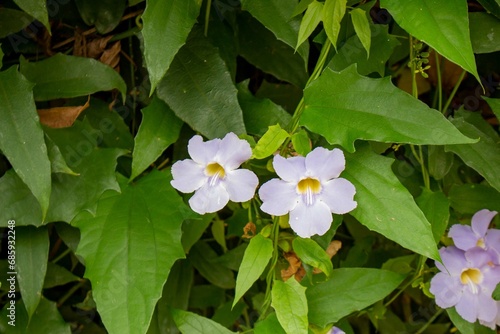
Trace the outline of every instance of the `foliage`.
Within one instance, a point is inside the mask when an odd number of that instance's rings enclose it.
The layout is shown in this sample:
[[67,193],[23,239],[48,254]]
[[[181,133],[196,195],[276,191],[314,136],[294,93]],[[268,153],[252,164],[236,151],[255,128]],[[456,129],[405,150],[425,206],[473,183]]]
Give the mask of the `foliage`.
[[[327,333],[335,325],[347,333],[493,333],[494,329],[464,320],[454,308],[438,308],[428,285],[438,271],[434,261],[442,261],[437,248],[454,244],[446,233],[453,224],[470,224],[472,215],[483,209],[500,211],[499,61],[500,7],[498,1],[432,0],[161,0],[41,1],[7,0],[0,7],[0,225],[3,235],[0,252],[0,333],[98,333]],[[327,213],[331,226],[325,234],[301,239],[290,226],[290,209],[274,217],[261,210],[260,185],[293,175],[293,159],[287,159],[291,170],[281,168],[273,156],[313,156],[317,147],[342,150],[345,170],[321,182],[306,175],[293,189],[298,202],[333,179],[355,187],[355,209],[343,215]],[[238,148],[224,148],[202,166],[206,179],[215,180],[229,172],[255,174],[260,182],[254,197],[238,203],[238,180],[228,184],[231,200],[222,210],[199,215],[190,208],[190,195],[179,192],[171,185],[173,164],[191,170],[231,131],[253,149],[249,161],[238,161]],[[219,155],[235,154],[238,165],[225,170]],[[206,137],[202,151],[189,141],[196,134]],[[492,220],[491,229],[500,228],[500,217]],[[275,203],[286,203],[282,194],[276,194]],[[492,296],[499,299],[499,285]]]

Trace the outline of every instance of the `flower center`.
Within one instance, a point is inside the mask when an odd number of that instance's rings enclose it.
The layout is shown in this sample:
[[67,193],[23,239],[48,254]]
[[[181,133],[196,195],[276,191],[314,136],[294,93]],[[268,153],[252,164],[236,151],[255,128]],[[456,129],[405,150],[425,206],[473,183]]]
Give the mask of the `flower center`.
[[298,182],[297,187],[297,192],[300,194],[304,195],[304,198],[306,205],[312,205],[314,202],[314,195],[319,193],[321,190],[321,184],[317,179],[309,178],[305,178]]
[[210,177],[209,180],[209,184],[212,186],[216,184],[219,179],[224,179],[225,175],[225,171],[223,167],[219,164],[215,162],[211,163],[206,166],[205,171],[206,175]]
[[468,268],[462,272],[460,276],[460,280],[463,285],[467,285],[470,287],[473,294],[477,294],[478,292],[478,284],[482,283],[483,277],[483,276],[480,270],[476,268]]
[[484,249],[485,247],[485,243],[483,238],[482,238],[478,239],[478,240],[476,244],[477,247],[480,247]]

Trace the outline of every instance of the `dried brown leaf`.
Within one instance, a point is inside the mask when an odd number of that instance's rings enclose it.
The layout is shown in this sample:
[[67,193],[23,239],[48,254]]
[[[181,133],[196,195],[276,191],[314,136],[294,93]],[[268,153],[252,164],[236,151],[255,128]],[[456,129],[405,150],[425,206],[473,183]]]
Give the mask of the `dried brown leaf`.
[[88,99],[85,105],[81,106],[59,107],[55,107],[48,109],[39,109],[37,110],[41,123],[49,127],[54,128],[63,128],[72,126],[75,121],[82,111],[88,108],[90,99]]

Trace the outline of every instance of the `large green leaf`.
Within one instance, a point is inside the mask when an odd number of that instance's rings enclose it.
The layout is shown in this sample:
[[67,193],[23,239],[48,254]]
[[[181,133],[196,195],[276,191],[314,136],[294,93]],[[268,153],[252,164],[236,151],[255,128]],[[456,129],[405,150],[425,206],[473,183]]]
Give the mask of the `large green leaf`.
[[95,216],[86,211],[77,216],[71,223],[81,230],[81,239],[77,252],[85,261],[86,270],[85,275],[92,282],[93,294],[100,315],[108,331],[114,333],[145,333],[148,327],[156,304],[161,295],[162,288],[175,261],[185,256],[180,241],[182,220],[192,214],[176,192],[169,184],[171,178],[168,173],[152,172],[133,185],[123,185],[120,193],[110,191],[104,194],[98,202]]
[[254,330],[254,334],[286,334],[286,333],[280,324],[277,318],[276,313],[270,313],[264,320],[256,322],[255,325]]
[[15,3],[24,11],[40,22],[46,27],[50,34],[51,30],[48,18],[47,2],[43,0],[14,0]]
[[32,17],[24,12],[18,10],[7,8],[2,7],[0,10],[0,22],[2,22],[2,25],[0,25],[0,38],[3,38],[7,36],[17,32],[29,25],[33,21]]
[[143,117],[137,134],[135,138],[135,148],[133,153],[132,170],[130,180],[132,180],[146,169],[152,163],[157,159],[166,148],[176,141],[179,135],[181,127],[183,123],[163,101],[155,96],[150,104],[145,108],[141,110]]
[[95,26],[96,30],[101,34],[105,34],[113,30],[120,22],[127,4],[127,0],[75,0],[79,12],[81,17],[88,26]]
[[157,90],[158,97],[165,101],[179,118],[186,122],[194,129],[210,139],[223,136],[229,132],[233,132],[239,135],[245,133],[245,129],[242,112],[237,99],[237,91],[233,83],[225,63],[221,58],[217,50],[202,34],[200,30],[194,30],[186,44],[180,49],[163,80],[159,84]]
[[385,75],[386,63],[392,54],[394,48],[400,44],[395,36],[388,34],[388,25],[373,25],[373,24],[368,27],[371,33],[370,48],[370,54],[367,53],[357,34],[345,40],[347,41],[341,46],[328,65],[328,67],[335,71],[341,71],[353,64],[357,64],[357,71],[362,75],[367,75],[376,72],[382,77]]
[[475,54],[495,52],[500,50],[500,20],[494,16],[483,12],[473,12],[469,14],[471,43]]
[[450,0],[446,1],[426,0],[401,1],[397,0],[381,0],[381,7],[386,8],[398,24],[410,34],[434,48],[437,52],[475,76],[478,81],[481,83],[476,67],[469,31],[469,24],[467,2],[460,0]]
[[474,144],[454,145],[446,145],[445,150],[450,151],[456,154],[469,166],[474,169],[480,174],[498,191],[500,191],[500,169],[497,167],[500,166],[500,147],[496,141],[471,124],[466,122],[463,118],[452,119],[452,123],[465,135],[476,138],[479,137],[480,141]]
[[17,228],[16,243],[16,260],[17,278],[22,298],[29,318],[30,320],[38,306],[42,295],[42,290],[47,269],[47,264],[49,249],[49,238],[47,230],[45,227],[38,228],[31,226]]
[[0,149],[7,158],[19,176],[26,184],[37,199],[42,209],[42,214],[44,217],[48,209],[51,190],[51,181],[50,177],[51,169],[43,134],[33,98],[33,84],[28,81],[18,72],[16,67],[12,66],[7,70],[0,73],[0,120]]
[[481,325],[477,321],[474,323],[469,322],[462,318],[458,313],[454,307],[446,309],[446,311],[450,319],[452,322],[460,332],[462,334],[495,334],[495,331],[491,329]]
[[254,96],[247,87],[249,81],[245,80],[237,85],[238,91],[238,100],[242,110],[245,124],[248,133],[261,136],[266,132],[269,126],[279,124],[282,128],[286,127],[291,119],[291,116],[283,108],[266,98],[259,98]]
[[303,286],[295,280],[294,275],[285,282],[277,280],[275,280],[271,293],[272,297],[272,305],[276,312],[276,314],[280,324],[287,333],[302,334],[308,334],[308,303],[306,297],[306,287]]
[[246,13],[242,13],[238,18],[238,34],[239,54],[250,63],[263,71],[272,75],[281,80],[289,82],[300,88],[304,87],[308,79],[308,75],[306,71],[306,64],[304,60],[292,47],[276,38],[272,33],[256,20]]
[[346,154],[346,169],[341,175],[353,183],[356,189],[355,199],[359,205],[350,214],[355,217],[358,221],[370,229],[375,231],[396,242],[402,246],[415,252],[434,259],[439,259],[438,253],[430,224],[415,202],[412,196],[392,172],[391,167],[393,160],[373,153],[368,145],[362,145],[355,154]]
[[486,10],[486,11],[491,13],[500,19],[500,1],[498,0],[478,0],[478,1]]
[[273,245],[272,241],[261,234],[258,234],[251,239],[249,244],[245,251],[241,264],[239,268],[236,282],[235,299],[234,297],[233,307],[245,293],[262,274],[273,254]]
[[29,62],[22,56],[20,60],[21,68],[21,72],[27,79],[36,84],[33,92],[35,100],[42,101],[60,98],[68,98],[88,95],[100,91],[107,91],[116,88],[121,92],[123,100],[125,98],[126,90],[126,84],[119,74],[109,66],[102,63],[94,59],[74,56],[68,56],[59,53],[49,58],[38,62]]
[[302,115],[300,122],[312,131],[321,134],[332,144],[339,144],[351,152],[355,150],[354,143],[356,139],[417,144],[448,144],[471,143],[476,141],[463,135],[436,110],[430,108],[422,102],[397,88],[390,82],[390,78],[374,79],[361,76],[356,71],[355,64],[339,73],[326,69],[322,76],[307,87],[304,94],[305,102],[305,109]]
[[450,214],[449,210],[450,202],[442,191],[433,192],[425,188],[424,188],[422,193],[416,200],[416,202],[432,226],[432,231],[437,244],[443,235],[448,225]]
[[195,23],[201,7],[202,0],[148,0],[145,12],[142,16],[144,23],[144,27],[142,33],[144,40],[144,51],[146,63],[151,83],[151,94],[169,68],[176,54],[185,43],[190,31]]
[[498,120],[500,120],[500,99],[498,99],[483,97],[483,98],[488,104],[491,108]]
[[448,195],[451,202],[451,206],[458,212],[469,214],[473,214],[480,210],[485,209],[500,212],[500,192],[491,187],[480,184],[464,184],[462,185],[453,185],[449,191]]
[[176,309],[172,309],[172,314],[175,322],[183,334],[230,334],[235,333],[230,331],[226,328],[215,322],[209,319],[194,313],[184,311]]
[[[301,20],[299,17],[292,17],[296,5],[296,1],[282,0],[257,1],[253,0],[242,0],[242,9],[248,11],[268,29],[275,35],[277,39],[287,44],[292,48],[295,48],[297,44]],[[307,66],[307,61],[309,53],[309,43],[303,43],[297,50],[298,53],[304,61],[304,65]]]
[[323,328],[330,323],[335,323],[344,317],[355,311],[361,310],[382,299],[394,290],[406,276],[389,271],[376,269],[362,268],[341,268],[333,270],[332,279],[326,282],[309,287],[306,293],[309,309],[309,321]]
[[15,321],[12,325],[8,323],[11,319],[8,318],[9,310],[5,306],[0,313],[0,333],[19,334],[48,334],[71,334],[70,324],[65,322],[58,310],[56,303],[48,300],[42,297],[35,312],[29,321],[24,305],[21,301],[15,304]]

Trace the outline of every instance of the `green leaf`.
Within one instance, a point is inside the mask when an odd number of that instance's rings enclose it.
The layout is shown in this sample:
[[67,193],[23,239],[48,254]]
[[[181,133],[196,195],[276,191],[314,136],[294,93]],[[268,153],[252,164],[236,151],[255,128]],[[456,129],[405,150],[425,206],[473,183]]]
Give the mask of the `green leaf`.
[[279,124],[282,128],[287,126],[292,117],[280,106],[268,99],[255,97],[248,89],[249,80],[245,80],[237,85],[238,91],[238,100],[241,107],[246,128],[249,134],[261,136],[266,132],[269,126]]
[[323,14],[323,25],[326,33],[329,39],[336,49],[337,47],[337,41],[340,31],[341,26],[341,22],[345,14],[346,8],[346,0],[326,0],[324,5]]
[[33,90],[35,100],[40,101],[50,100],[60,98],[69,98],[87,95],[100,91],[107,91],[116,88],[121,92],[123,100],[125,99],[126,89],[126,84],[120,75],[109,66],[102,63],[94,59],[74,56],[68,56],[59,53],[49,58],[38,62],[29,62],[23,57],[20,58],[21,73],[30,81],[36,84]]
[[85,23],[90,26],[95,26],[98,33],[105,34],[112,31],[120,22],[127,4],[127,0],[75,0],[79,12],[81,17]]
[[444,178],[450,170],[453,164],[454,158],[454,154],[450,152],[445,152],[444,146],[430,146],[428,149],[428,168],[430,175],[434,177],[436,180],[440,180]]
[[45,136],[45,142],[47,147],[48,155],[51,165],[51,173],[63,173],[73,175],[79,175],[73,171],[67,164],[58,146],[47,136]]
[[479,324],[478,322],[474,323],[469,322],[464,319],[459,315],[454,307],[446,309],[446,310],[450,319],[452,322],[460,332],[462,334],[495,334],[495,331],[488,328]]
[[478,0],[478,1],[486,10],[494,15],[498,18],[500,19],[500,2],[497,0]]
[[452,120],[452,123],[465,135],[475,138],[480,138],[479,142],[474,144],[454,145],[446,145],[444,150],[450,151],[458,155],[463,160],[465,164],[474,169],[486,179],[493,188],[500,192],[500,171],[497,166],[500,166],[500,148],[497,142],[488,136],[471,124],[466,122],[463,118],[457,118]]
[[[241,5],[243,10],[250,12],[252,16],[262,23],[265,27],[273,33],[277,39],[285,43],[292,48],[295,48],[298,44],[298,38],[301,20],[297,17],[292,17],[296,6],[296,1],[280,0],[259,1],[251,0],[242,0]],[[304,43],[296,50],[303,60],[304,67],[306,69],[309,52],[309,43]]]
[[324,249],[311,239],[307,238],[307,239],[298,237],[293,240],[293,249],[302,262],[319,269],[328,277],[331,277],[333,266],[331,261]]
[[284,130],[278,125],[272,125],[274,126],[269,126],[268,130],[259,140],[253,150],[253,158],[259,159],[263,159],[273,154],[277,150],[278,150],[283,143],[289,136],[288,132]]
[[380,5],[388,10],[391,15],[400,26],[410,34],[429,45],[440,54],[475,76],[478,81],[481,82],[476,67],[469,31],[469,24],[467,3],[461,0],[440,1],[428,0],[401,1],[397,0],[381,0]]
[[42,293],[43,284],[47,269],[47,264],[49,249],[49,238],[47,230],[45,227],[38,228],[30,226],[16,228],[16,240],[15,244],[16,250],[16,261],[17,279],[24,304],[28,315],[28,320],[32,317],[39,304]]
[[474,53],[478,54],[485,53],[495,52],[500,50],[500,20],[494,16],[483,12],[469,12],[470,28],[470,34],[472,46]]
[[[78,215],[71,223],[81,230],[81,240],[76,253],[84,258],[86,267],[85,276],[92,282],[93,294],[99,313],[108,331],[120,333],[142,333],[147,330],[156,304],[161,295],[162,289],[174,261],[185,256],[180,242],[182,221],[192,214],[175,190],[169,184],[171,178],[168,173],[153,171],[133,185],[124,184],[120,194],[110,190],[99,199],[95,215],[85,211]],[[148,279],[143,278],[147,272]]]
[[239,54],[251,64],[265,72],[271,74],[280,80],[289,82],[298,87],[303,88],[308,80],[308,75],[305,61],[298,53],[294,51],[295,43],[292,47],[278,39],[268,30],[256,20],[246,13],[242,13],[238,18],[238,34]]
[[157,90],[158,97],[167,103],[177,116],[206,137],[210,139],[221,137],[230,132],[234,132],[238,135],[246,132],[242,112],[237,99],[237,91],[233,83],[225,63],[221,58],[218,52],[202,34],[197,28],[189,38],[186,45],[179,50],[163,80],[159,84]]
[[467,214],[473,214],[480,210],[485,209],[500,212],[500,192],[491,187],[480,184],[464,184],[462,185],[453,185],[449,191],[448,195],[451,202],[451,205],[456,211]]
[[500,301],[500,283],[498,283],[492,294],[493,299],[497,301]]
[[286,334],[286,333],[283,328],[280,324],[277,318],[276,313],[271,313],[264,320],[256,322],[255,325],[254,330],[254,334]]
[[201,316],[194,313],[184,311],[176,309],[173,309],[172,312],[173,318],[179,329],[183,334],[225,334],[235,333],[230,331],[226,328],[215,322],[207,318]]
[[393,173],[391,169],[392,159],[380,156],[372,152],[368,145],[363,145],[355,154],[346,154],[346,169],[341,175],[353,183],[356,189],[355,199],[358,203],[357,208],[350,212],[360,223],[394,241],[404,247],[422,255],[438,260],[439,256],[432,232],[431,226],[422,212],[418,207],[410,194]]
[[296,152],[303,156],[306,156],[311,150],[311,142],[307,133],[308,132],[302,129],[292,135],[291,140],[294,148]]
[[20,301],[15,304],[15,319],[14,326],[7,323],[12,320],[8,318],[9,310],[4,306],[0,314],[0,332],[12,334],[48,334],[71,334],[70,324],[65,322],[58,310],[56,303],[48,300],[42,297],[38,306],[30,321],[29,319],[22,302]]
[[201,237],[215,216],[215,214],[204,214],[200,218],[190,219],[186,219],[182,226],[182,240],[181,240],[185,253],[189,253],[191,248]]
[[313,1],[308,7],[303,17],[301,22],[299,31],[297,44],[294,49],[296,49],[311,35],[318,25],[322,18],[323,4],[317,1]]
[[416,144],[421,145],[428,144],[432,145],[445,144],[472,143],[476,141],[463,135],[438,112],[394,86],[390,81],[390,77],[379,79],[373,79],[361,76],[356,72],[356,67],[352,66],[339,73],[326,69],[320,78],[311,83],[305,91],[305,108],[300,121],[304,125],[310,130],[324,136],[330,144],[339,144],[351,152],[355,150],[353,142],[357,139]]
[[40,0],[36,1],[30,0],[13,0],[22,10],[30,15],[34,18],[42,23],[47,29],[50,33],[51,29],[48,18],[47,5],[46,1]]
[[64,285],[68,283],[81,280],[80,278],[69,271],[64,267],[58,265],[51,262],[47,262],[47,268],[45,278],[43,286],[44,289],[49,289],[58,286]]
[[233,300],[229,300],[218,308],[212,318],[212,320],[226,327],[232,328],[234,325],[242,315],[245,309],[249,309],[247,305],[244,301],[237,302],[232,308]]
[[296,16],[304,12],[307,8],[314,0],[301,0],[296,6],[291,16],[292,17]]
[[415,201],[431,224],[432,230],[436,243],[438,243],[445,231],[447,227],[450,214],[449,210],[450,202],[442,191],[433,192],[425,188],[424,187],[422,194]]
[[185,43],[190,31],[195,23],[200,11],[202,0],[149,0],[142,18],[144,22],[144,26],[142,33],[144,40],[144,54],[151,83],[151,94],[164,76],[178,51]]
[[330,68],[335,71],[341,71],[353,64],[357,64],[357,70],[360,75],[367,75],[376,72],[382,77],[385,75],[386,68],[385,64],[392,54],[395,47],[400,44],[395,36],[388,34],[388,25],[372,25],[368,26],[372,34],[371,49],[369,55],[366,51],[357,35],[354,35],[347,39],[345,43],[339,48],[338,53],[334,55],[328,66]]
[[206,284],[208,285],[196,285],[192,287],[191,293],[189,297],[189,307],[197,309],[205,309],[209,307],[216,307],[220,305],[225,302],[226,298],[225,294],[225,290],[216,286]]
[[143,117],[137,134],[135,138],[135,147],[133,153],[131,180],[140,174],[161,155],[163,151],[177,140],[179,136],[181,127],[183,123],[163,101],[154,96],[150,104],[145,108],[141,110]]
[[497,118],[499,121],[500,119],[500,99],[488,98],[483,96],[482,98],[487,102],[490,107]]
[[309,307],[309,321],[323,328],[330,323],[335,323],[344,317],[355,311],[361,310],[384,298],[396,288],[403,281],[406,276],[386,270],[363,268],[342,268],[333,270],[332,278],[326,282],[309,287],[306,293]]
[[371,31],[370,26],[366,12],[360,8],[356,8],[350,12],[351,17],[355,32],[362,44],[367,53],[367,59],[370,55],[371,39]]
[[39,202],[42,209],[42,216],[46,215],[48,209],[51,190],[51,169],[43,134],[33,98],[33,85],[17,71],[16,67],[12,66],[7,70],[0,73],[0,119],[3,119],[0,123],[0,149],[7,158],[18,175],[29,188]]
[[243,259],[239,268],[236,282],[235,297],[233,303],[233,307],[248,290],[264,271],[272,256],[273,252],[273,242],[260,234],[256,234],[251,240],[244,254]]
[[32,17],[24,12],[17,10],[2,7],[0,10],[0,21],[2,24],[0,27],[0,38],[6,37],[23,29],[29,25],[33,21]]
[[271,293],[272,297],[272,306],[275,310],[278,319],[285,332],[297,334],[308,333],[308,306],[306,296],[306,288],[296,281],[293,276],[286,281],[286,282],[275,280]]

